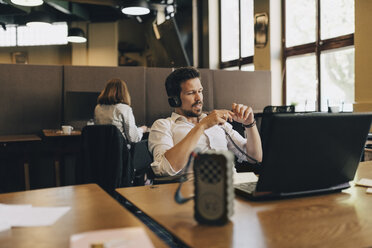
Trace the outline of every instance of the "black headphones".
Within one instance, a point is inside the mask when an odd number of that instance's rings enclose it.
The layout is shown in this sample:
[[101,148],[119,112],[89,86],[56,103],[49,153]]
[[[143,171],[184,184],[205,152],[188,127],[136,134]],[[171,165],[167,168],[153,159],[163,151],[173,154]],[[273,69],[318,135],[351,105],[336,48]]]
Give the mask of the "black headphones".
[[168,102],[171,107],[180,107],[182,104],[181,100],[179,96],[172,96],[168,97]]

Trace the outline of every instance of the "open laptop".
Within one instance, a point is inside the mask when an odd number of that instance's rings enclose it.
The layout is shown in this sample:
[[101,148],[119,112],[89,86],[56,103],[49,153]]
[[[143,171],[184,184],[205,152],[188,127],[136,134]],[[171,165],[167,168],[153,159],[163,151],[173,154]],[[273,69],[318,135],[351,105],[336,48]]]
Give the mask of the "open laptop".
[[263,148],[263,157],[258,182],[254,183],[245,183],[234,185],[236,194],[259,200],[260,199],[296,196],[337,191],[350,187],[349,182],[353,180],[361,157],[370,127],[372,118],[372,113],[307,113],[303,114],[273,114],[263,117],[261,129]]

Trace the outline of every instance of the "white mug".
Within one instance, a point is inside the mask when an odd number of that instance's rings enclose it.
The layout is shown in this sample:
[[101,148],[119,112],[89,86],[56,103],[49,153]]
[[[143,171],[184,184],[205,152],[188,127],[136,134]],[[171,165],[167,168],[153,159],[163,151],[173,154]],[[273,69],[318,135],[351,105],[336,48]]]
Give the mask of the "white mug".
[[68,125],[63,125],[62,128],[62,132],[65,134],[71,134],[71,133],[73,129],[73,127]]

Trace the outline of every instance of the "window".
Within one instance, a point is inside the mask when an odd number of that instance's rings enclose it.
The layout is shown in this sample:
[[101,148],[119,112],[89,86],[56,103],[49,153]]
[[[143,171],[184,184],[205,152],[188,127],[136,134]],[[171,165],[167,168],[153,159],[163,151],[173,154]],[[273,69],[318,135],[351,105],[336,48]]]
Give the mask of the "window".
[[336,106],[343,111],[352,111],[352,104],[354,101],[354,0],[283,0],[285,41],[284,42],[285,80],[285,100],[286,104],[296,104],[296,111],[327,111],[329,106]]
[[2,28],[0,28],[0,46],[16,46],[16,27],[14,26],[8,25],[5,30]]
[[[253,0],[220,0],[220,10],[221,48],[220,46],[221,54],[220,68],[231,68],[239,70],[254,70],[253,62],[254,46],[254,27],[253,23],[254,19],[253,16],[254,12],[253,5]],[[251,66],[244,66],[249,65]]]
[[67,44],[67,31],[68,27],[66,23],[62,22],[63,23],[53,23],[51,26],[42,28],[38,27],[31,27],[23,26],[7,25],[6,31],[2,29],[0,31],[0,47],[26,46],[47,45],[58,45]]

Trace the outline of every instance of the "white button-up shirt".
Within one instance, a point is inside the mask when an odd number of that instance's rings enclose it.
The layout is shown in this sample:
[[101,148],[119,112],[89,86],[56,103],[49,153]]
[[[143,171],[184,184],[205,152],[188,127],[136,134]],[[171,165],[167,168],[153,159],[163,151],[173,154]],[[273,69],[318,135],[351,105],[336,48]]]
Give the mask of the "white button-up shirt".
[[[166,119],[160,119],[154,122],[151,128],[148,142],[150,151],[153,155],[154,161],[151,165],[155,174],[159,176],[172,176],[181,172],[183,170],[175,171],[164,155],[165,152],[170,149],[184,138],[195,125],[187,121],[185,117],[173,112],[171,116]],[[226,122],[223,126],[216,125],[204,131],[203,135],[200,138],[195,148],[199,148],[203,152],[207,150],[223,151],[230,150],[237,156],[239,160],[247,160],[244,154],[241,153],[232,143],[225,133],[227,133],[238,147],[243,151],[246,152],[246,146],[247,140],[240,135],[237,131],[233,130],[231,125]],[[203,114],[199,117],[199,121],[207,115]]]
[[135,123],[135,119],[133,113],[132,108],[126,104],[120,103],[118,104],[110,105],[98,104],[95,109],[94,115],[96,124],[111,124],[116,126],[120,131],[124,137],[129,142],[139,142],[143,136],[143,132],[142,128],[138,128]]

